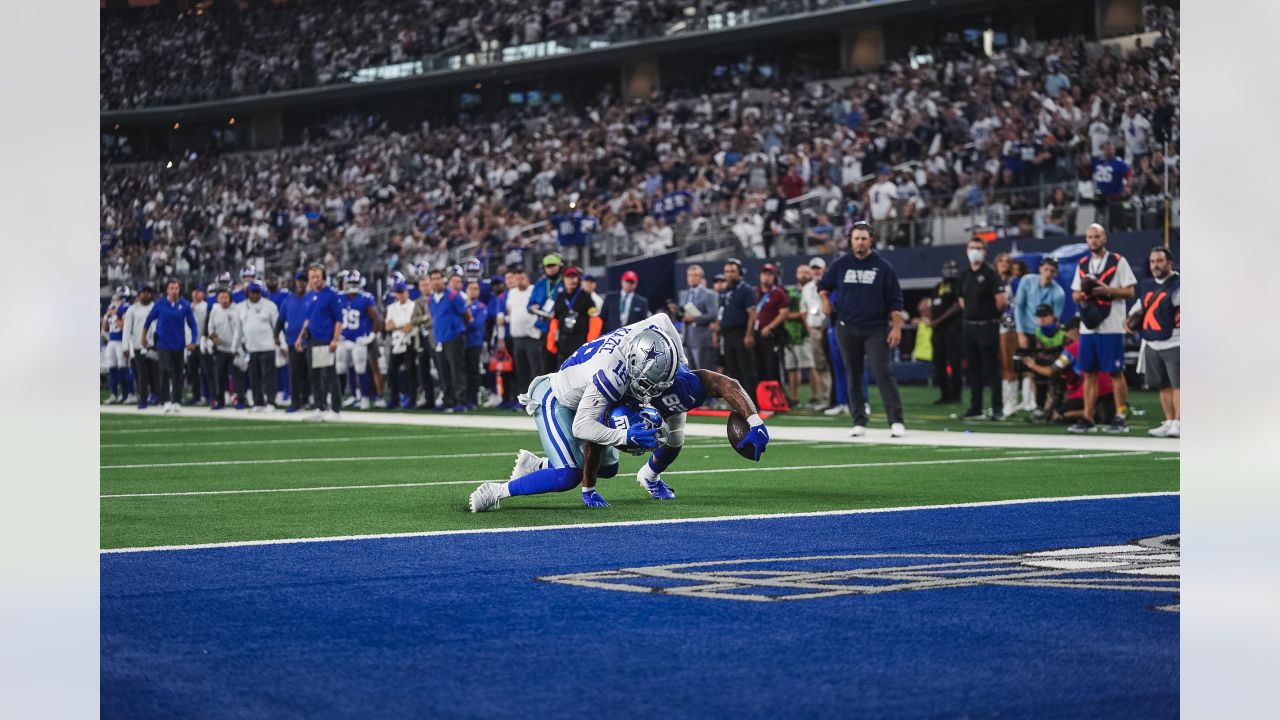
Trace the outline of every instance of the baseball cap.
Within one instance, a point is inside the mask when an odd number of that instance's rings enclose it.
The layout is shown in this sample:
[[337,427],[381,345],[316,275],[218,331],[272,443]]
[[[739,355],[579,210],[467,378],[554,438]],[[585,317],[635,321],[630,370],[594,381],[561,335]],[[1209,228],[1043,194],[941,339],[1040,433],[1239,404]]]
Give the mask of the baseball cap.
[[765,263],[761,268],[761,272],[768,272],[776,274],[777,272],[777,268],[775,264],[771,263]]
[[249,292],[255,291],[259,292],[263,292],[264,288],[263,284],[255,280],[256,281],[249,282],[246,286],[246,291]]
[[1057,268],[1059,265],[1057,258],[1049,255],[1045,255],[1040,261],[1040,265],[1049,264]]
[[585,274],[581,277],[585,281],[594,281],[597,279],[591,274]]
[[722,273],[716,273],[713,278],[713,282],[721,282],[726,281],[726,276]]
[[825,269],[827,264],[823,258],[819,257],[814,257],[809,260],[808,267],[814,268]]
[[294,280],[304,280],[308,279],[307,271],[303,270],[298,270],[294,275]]
[[408,290],[407,282],[403,281],[397,281],[393,286],[393,291],[398,293],[399,292],[403,292]]
[[624,282],[629,281],[634,282],[638,282],[638,276],[633,270],[628,270],[623,273],[621,280]]
[[562,259],[557,253],[550,253],[543,257],[542,265],[545,267],[564,264]]
[[1054,315],[1053,308],[1047,304],[1039,304],[1036,309],[1035,314],[1037,317],[1041,317]]
[[565,268],[563,272],[564,276],[582,276],[582,271],[575,266],[570,266]]
[[149,283],[144,282],[138,290],[139,293],[144,292],[150,291],[154,292],[153,286]]

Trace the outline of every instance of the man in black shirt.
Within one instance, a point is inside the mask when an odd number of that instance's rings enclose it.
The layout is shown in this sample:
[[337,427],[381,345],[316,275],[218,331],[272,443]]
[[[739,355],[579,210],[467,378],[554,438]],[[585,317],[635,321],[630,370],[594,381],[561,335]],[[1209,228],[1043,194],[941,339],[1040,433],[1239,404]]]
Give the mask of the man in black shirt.
[[984,382],[991,385],[992,405],[991,419],[1000,420],[1003,404],[999,358],[999,326],[1001,314],[1007,302],[999,276],[991,266],[985,263],[986,243],[975,236],[967,245],[968,266],[961,273],[959,279],[960,303],[963,313],[963,350],[968,369],[971,400],[965,419],[975,419],[983,417],[982,388]]
[[557,368],[561,364],[587,341],[589,320],[598,313],[592,295],[581,288],[581,269],[571,266],[563,271],[564,290],[556,298],[553,311],[557,324],[556,348],[557,352]]
[[743,278],[743,265],[737,258],[731,258],[724,264],[725,289],[720,296],[719,321],[719,335],[722,340],[726,374],[738,381],[752,398],[756,398],[757,370],[755,360],[754,347],[756,340],[754,329],[757,309],[754,289]]
[[941,396],[934,404],[951,404],[960,402],[962,389],[962,326],[958,284],[959,268],[954,259],[943,262],[941,273],[942,279],[934,289],[931,300],[932,352],[934,371]]

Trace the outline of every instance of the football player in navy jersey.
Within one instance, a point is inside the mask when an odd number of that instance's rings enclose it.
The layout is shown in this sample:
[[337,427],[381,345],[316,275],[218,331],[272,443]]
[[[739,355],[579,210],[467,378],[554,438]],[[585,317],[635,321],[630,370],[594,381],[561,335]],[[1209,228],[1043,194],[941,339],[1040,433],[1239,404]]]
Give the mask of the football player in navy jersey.
[[364,291],[364,278],[358,271],[353,270],[346,273],[343,283],[342,309],[343,325],[336,359],[337,373],[340,381],[345,381],[348,368],[355,371],[356,383],[345,406],[357,405],[361,409],[368,409],[373,392],[372,384],[369,375],[369,347],[374,337],[374,327],[383,327],[383,321],[378,311],[375,298],[369,293]]
[[[751,428],[748,434],[740,443],[741,448],[749,444],[755,448],[755,458],[757,462],[767,447],[769,436],[764,421],[759,417],[754,403],[737,380],[710,370],[691,370],[683,364],[678,367],[673,384],[648,402],[662,416],[667,432],[666,442],[655,450],[637,474],[637,480],[654,499],[665,500],[676,498],[675,492],[661,480],[660,474],[668,469],[680,454],[684,440],[684,431],[687,411],[702,407],[711,398],[723,398],[732,410],[748,421]],[[583,473],[582,485],[584,493],[594,488],[603,455],[603,446],[583,441]],[[547,466],[546,460],[527,450],[521,450],[513,474],[513,479]],[[641,409],[639,403],[628,396],[620,402],[634,412]]]

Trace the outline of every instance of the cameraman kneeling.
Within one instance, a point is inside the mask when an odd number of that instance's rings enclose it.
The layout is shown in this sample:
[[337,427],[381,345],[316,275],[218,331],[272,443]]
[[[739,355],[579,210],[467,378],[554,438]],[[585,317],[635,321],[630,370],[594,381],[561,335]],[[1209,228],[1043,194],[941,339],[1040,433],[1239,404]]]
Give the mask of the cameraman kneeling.
[[[1083,379],[1073,368],[1079,349],[1079,337],[1080,319],[1074,316],[1059,329],[1050,309],[1048,316],[1041,316],[1038,309],[1037,314],[1040,327],[1037,332],[1037,341],[1046,343],[1045,349],[1055,340],[1059,342],[1060,353],[1050,362],[1041,365],[1039,356],[1024,356],[1022,362],[1025,368],[1036,375],[1038,408],[1028,420],[1034,423],[1062,423],[1084,418],[1084,392]],[[1116,412],[1114,389],[1109,376],[1100,375],[1098,400],[1096,410],[1098,422],[1108,422]],[[1042,386],[1044,390],[1043,401],[1040,394]]]

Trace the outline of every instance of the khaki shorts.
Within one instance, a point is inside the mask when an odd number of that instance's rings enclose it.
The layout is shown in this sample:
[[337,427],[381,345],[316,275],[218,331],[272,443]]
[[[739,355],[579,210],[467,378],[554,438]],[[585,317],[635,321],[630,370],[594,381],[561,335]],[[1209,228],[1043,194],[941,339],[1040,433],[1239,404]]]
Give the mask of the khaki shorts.
[[811,369],[814,365],[814,358],[811,346],[807,341],[797,345],[795,344],[789,345],[784,348],[785,366],[787,370]]

